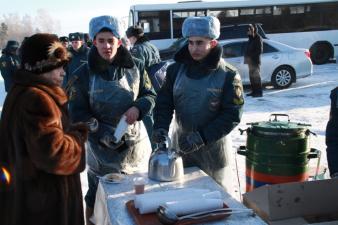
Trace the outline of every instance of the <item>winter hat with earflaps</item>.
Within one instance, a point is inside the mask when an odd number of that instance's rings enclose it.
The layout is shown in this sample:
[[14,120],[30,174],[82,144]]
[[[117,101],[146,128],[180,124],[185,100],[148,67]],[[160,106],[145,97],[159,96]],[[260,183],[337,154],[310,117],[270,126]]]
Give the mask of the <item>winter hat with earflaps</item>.
[[84,40],[84,36],[83,33],[77,32],[73,33],[70,33],[69,36],[69,41],[82,41]]
[[15,51],[18,47],[19,49],[19,42],[14,40],[9,40],[6,45],[5,50],[10,51]]
[[123,35],[123,30],[121,22],[115,17],[109,16],[98,16],[100,17],[96,17],[92,18],[89,24],[89,35],[92,41],[95,37],[103,28],[110,30],[116,38],[120,39]]
[[144,32],[142,27],[136,26],[131,26],[127,29],[126,34],[127,38],[129,38],[133,36],[135,37],[139,37],[145,34],[144,33]]
[[44,33],[38,33],[26,39],[23,43],[21,47],[21,68],[30,72],[34,73],[39,74],[51,71],[59,67],[63,66],[67,64],[69,60],[69,54],[67,50],[61,43],[56,35]]
[[69,38],[66,36],[61,36],[60,38],[59,36],[59,41],[62,42],[69,42]]
[[220,35],[220,23],[218,19],[216,17],[212,16],[205,16],[203,17],[189,17],[184,20],[182,27],[182,33],[183,37],[187,38],[195,36],[196,37],[207,37],[213,39],[217,39]]

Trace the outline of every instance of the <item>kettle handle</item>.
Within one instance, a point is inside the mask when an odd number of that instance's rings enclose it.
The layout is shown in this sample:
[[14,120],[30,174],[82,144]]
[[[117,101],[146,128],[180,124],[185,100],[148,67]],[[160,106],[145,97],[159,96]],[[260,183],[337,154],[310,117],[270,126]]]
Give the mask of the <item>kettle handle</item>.
[[309,158],[307,159],[310,159],[317,158],[317,162],[316,171],[314,178],[314,180],[318,180],[317,179],[319,173],[319,169],[321,157],[321,151],[317,149],[313,148],[311,148],[309,153],[307,157]]
[[160,149],[162,149],[162,147],[169,149],[171,148],[171,140],[168,135],[166,135],[164,136],[165,140],[161,141],[162,142],[158,143],[158,148],[155,149],[154,152]]
[[165,144],[166,144],[168,149],[170,149],[172,146],[171,140],[169,136],[167,134],[165,137],[166,141],[165,139]]

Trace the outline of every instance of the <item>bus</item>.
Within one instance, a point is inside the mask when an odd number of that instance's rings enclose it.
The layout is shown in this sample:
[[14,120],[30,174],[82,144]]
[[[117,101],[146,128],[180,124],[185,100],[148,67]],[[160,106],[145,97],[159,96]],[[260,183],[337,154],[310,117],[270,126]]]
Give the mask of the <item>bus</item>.
[[169,47],[174,41],[182,36],[181,31],[182,24],[185,18],[191,16],[204,16],[211,15],[216,17],[220,20],[221,26],[241,24],[256,23],[261,23],[268,38],[287,44],[294,47],[310,49],[312,63],[319,64],[323,64],[328,62],[336,56],[338,51],[338,0],[232,0],[215,2],[197,1],[180,2],[171,4],[144,4],[134,5],[130,7],[129,18],[129,26],[136,25],[142,26],[147,37],[161,50]]

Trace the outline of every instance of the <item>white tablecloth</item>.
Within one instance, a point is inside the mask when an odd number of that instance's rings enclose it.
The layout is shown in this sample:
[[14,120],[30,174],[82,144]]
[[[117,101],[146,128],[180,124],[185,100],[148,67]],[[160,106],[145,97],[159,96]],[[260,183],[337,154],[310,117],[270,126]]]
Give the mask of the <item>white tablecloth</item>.
[[[227,193],[211,178],[202,171],[196,167],[195,167],[185,169],[185,175],[183,180],[172,182],[162,182],[162,183],[151,180],[147,178],[147,174],[135,174],[128,176],[121,184],[113,184],[100,181],[97,192],[93,218],[92,219],[96,225],[135,225],[133,219],[129,214],[125,205],[130,200],[134,199],[133,178],[139,176],[143,176],[147,181],[145,192],[167,190],[177,188],[189,187],[207,189],[213,191],[217,190],[221,191],[225,203],[232,208],[247,208],[242,204],[234,199]],[[207,225],[241,225],[245,224],[256,225],[263,225],[267,224],[261,220],[258,216],[253,217],[242,214],[243,215],[233,215],[223,220],[205,223]]]

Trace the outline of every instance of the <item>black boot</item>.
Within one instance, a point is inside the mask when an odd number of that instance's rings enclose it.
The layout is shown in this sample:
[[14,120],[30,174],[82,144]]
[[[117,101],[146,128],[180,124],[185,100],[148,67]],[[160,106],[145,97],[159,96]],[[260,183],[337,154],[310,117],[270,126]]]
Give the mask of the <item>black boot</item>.
[[262,89],[258,89],[257,91],[253,92],[252,97],[263,97],[263,93]]
[[258,97],[263,97],[263,94],[261,93],[256,93],[251,96],[255,98]]

